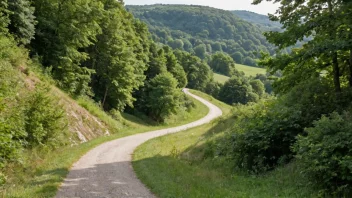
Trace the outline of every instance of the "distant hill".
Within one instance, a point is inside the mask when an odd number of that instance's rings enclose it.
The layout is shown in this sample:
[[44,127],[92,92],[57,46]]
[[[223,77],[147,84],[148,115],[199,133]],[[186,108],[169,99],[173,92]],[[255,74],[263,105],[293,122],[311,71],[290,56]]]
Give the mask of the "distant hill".
[[125,6],[135,17],[140,19],[147,24],[151,33],[154,41],[168,45],[175,49],[182,49],[190,52],[194,52],[199,57],[204,58],[208,55],[218,51],[224,51],[232,56],[236,56],[236,62],[242,64],[250,65],[252,66],[256,64],[254,60],[259,57],[259,51],[266,51],[273,53],[273,47],[270,45],[262,34],[264,32],[259,27],[236,16],[232,12],[203,6],[179,5],[166,5],[156,4],[158,5],[136,6]]
[[282,26],[281,25],[279,22],[274,22],[270,20],[268,16],[259,14],[253,12],[241,10],[233,10],[235,11],[230,11],[240,18],[246,21],[256,25],[265,31],[280,31]]

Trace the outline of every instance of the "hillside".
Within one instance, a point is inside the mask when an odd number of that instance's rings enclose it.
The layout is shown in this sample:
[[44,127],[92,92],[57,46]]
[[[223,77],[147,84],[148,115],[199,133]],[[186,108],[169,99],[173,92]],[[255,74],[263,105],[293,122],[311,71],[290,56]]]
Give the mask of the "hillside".
[[255,13],[250,11],[240,10],[235,10],[231,12],[240,18],[246,21],[256,25],[265,31],[280,31],[282,26],[279,22],[274,22],[270,20],[268,16],[260,14]]
[[167,44],[175,49],[183,49],[189,52],[193,52],[201,58],[205,58],[207,54],[223,51],[231,55],[237,52],[242,57],[242,62],[237,62],[241,64],[246,62],[247,65],[255,65],[253,60],[259,57],[259,51],[266,51],[273,52],[273,48],[266,40],[262,34],[262,30],[256,26],[237,17],[231,12],[204,6],[172,5],[150,5],[146,6],[127,6],[126,8],[133,13],[135,17],[140,19],[147,24],[152,35],[153,40],[160,43]]

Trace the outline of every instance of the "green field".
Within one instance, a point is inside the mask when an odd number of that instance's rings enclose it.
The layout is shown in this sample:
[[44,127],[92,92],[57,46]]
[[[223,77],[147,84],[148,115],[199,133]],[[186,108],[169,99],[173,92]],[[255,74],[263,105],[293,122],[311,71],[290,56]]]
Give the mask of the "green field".
[[256,76],[256,74],[266,74],[266,69],[254,67],[238,64],[236,64],[235,67],[237,70],[242,71],[244,72],[246,76]]
[[230,77],[216,73],[214,73],[214,80],[217,82],[224,84]]
[[[239,64],[235,64],[237,65],[235,66],[237,70],[242,71],[244,72],[246,76],[256,76],[256,74],[266,74],[266,69],[254,67]],[[226,82],[230,77],[216,73],[214,73],[214,80],[217,82],[222,83],[222,84]]]

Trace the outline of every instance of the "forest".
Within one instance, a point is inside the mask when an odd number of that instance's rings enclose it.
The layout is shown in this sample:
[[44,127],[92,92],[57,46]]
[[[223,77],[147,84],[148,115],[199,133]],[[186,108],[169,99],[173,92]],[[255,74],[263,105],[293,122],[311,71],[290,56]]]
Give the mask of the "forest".
[[[288,2],[284,0],[275,1],[281,5],[275,15],[268,15],[274,24],[281,24],[282,30],[272,29],[264,33],[262,26],[243,20],[230,12],[208,7],[179,5],[125,6],[122,0],[1,0],[0,8],[0,191],[9,178],[5,173],[13,168],[13,163],[21,164],[26,154],[39,150],[51,151],[71,144],[68,127],[70,121],[65,112],[58,104],[57,98],[52,97],[49,85],[38,82],[33,87],[24,76],[37,71],[54,86],[58,87],[73,99],[87,98],[110,117],[119,120],[124,112],[162,124],[171,116],[190,111],[197,105],[181,91],[185,87],[203,92],[226,104],[230,114],[211,124],[217,130],[209,137],[202,138],[206,140],[203,150],[202,156],[194,159],[199,161],[193,163],[189,158],[183,165],[195,165],[210,161],[215,166],[230,169],[231,175],[237,173],[245,174],[247,178],[258,178],[286,167],[296,166],[298,170],[295,174],[305,179],[304,185],[318,197],[350,197],[352,193],[352,105],[352,2],[345,0],[316,1],[310,0]],[[268,73],[249,77],[236,69],[236,63],[266,68]],[[214,72],[228,76],[229,80],[223,84],[215,81],[213,76]],[[183,160],[173,147],[173,164]],[[254,4],[260,5],[263,0],[253,0]]]
[[203,60],[213,53],[220,52],[225,52],[231,55],[237,63],[253,66],[257,65],[255,60],[260,57],[260,51],[274,53],[274,47],[270,45],[262,34],[263,31],[257,26],[243,20],[231,12],[208,7],[200,6],[172,5],[153,5],[149,6],[127,6],[127,9],[133,13],[136,18],[138,18],[147,24],[152,35],[153,40],[156,42],[169,45],[174,49],[181,49],[195,54]]

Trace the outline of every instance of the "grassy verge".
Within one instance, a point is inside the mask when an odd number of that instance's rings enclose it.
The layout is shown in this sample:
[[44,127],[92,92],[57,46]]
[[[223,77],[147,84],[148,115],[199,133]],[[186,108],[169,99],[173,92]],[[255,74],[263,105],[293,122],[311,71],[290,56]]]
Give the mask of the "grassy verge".
[[[83,155],[93,148],[105,142],[119,138],[135,134],[159,129],[163,128],[176,126],[188,123],[204,117],[209,111],[207,107],[194,99],[191,99],[195,102],[196,106],[190,113],[182,113],[169,119],[172,120],[167,124],[154,126],[135,117],[127,114],[122,114],[122,122],[124,123],[124,127],[110,136],[106,137],[101,137],[85,143],[78,145],[60,148],[54,151],[46,151],[44,147],[37,151],[33,150],[25,154],[26,158],[23,159],[22,165],[10,165],[7,169],[8,180],[6,185],[0,188],[0,197],[26,197],[30,198],[35,197],[51,197],[55,196],[58,187],[68,173],[71,166],[76,161]],[[120,125],[120,123],[113,119],[103,112],[92,103],[88,101],[79,101],[84,107],[94,115],[98,117],[104,122],[109,125]],[[117,128],[114,126],[109,126],[109,128]]]
[[[265,175],[257,176],[248,175],[244,173],[234,171],[231,165],[226,159],[218,158],[207,158],[208,152],[212,152],[211,146],[214,139],[222,135],[232,124],[236,120],[225,113],[226,118],[221,118],[217,121],[197,128],[175,134],[165,136],[151,140],[137,148],[133,160],[133,166],[139,178],[159,197],[220,197],[218,198],[230,197],[318,197],[317,192],[306,186],[307,182],[300,173],[295,162],[280,168]],[[211,101],[228,112],[231,108],[215,100]]]

